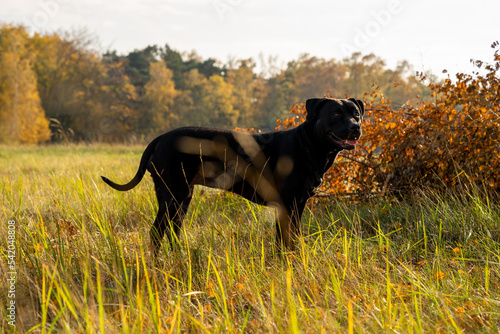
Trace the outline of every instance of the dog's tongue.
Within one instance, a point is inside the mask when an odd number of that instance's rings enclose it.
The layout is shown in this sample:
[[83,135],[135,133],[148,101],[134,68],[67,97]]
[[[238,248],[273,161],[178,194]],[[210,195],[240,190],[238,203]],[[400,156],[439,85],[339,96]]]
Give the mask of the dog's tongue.
[[355,139],[347,139],[345,142],[350,145],[354,145],[353,146],[357,144],[357,140]]

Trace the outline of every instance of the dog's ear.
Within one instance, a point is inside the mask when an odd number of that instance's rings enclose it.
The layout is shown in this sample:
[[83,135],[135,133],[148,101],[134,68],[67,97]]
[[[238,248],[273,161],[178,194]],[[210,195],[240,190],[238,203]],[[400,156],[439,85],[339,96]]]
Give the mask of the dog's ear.
[[358,107],[361,114],[363,116],[365,111],[364,107],[364,103],[360,100],[353,98],[349,98],[348,100],[356,104],[357,108]]
[[306,110],[307,112],[306,121],[312,121],[314,118],[317,110],[319,110],[320,106],[326,102],[328,100],[325,98],[311,98],[306,101]]

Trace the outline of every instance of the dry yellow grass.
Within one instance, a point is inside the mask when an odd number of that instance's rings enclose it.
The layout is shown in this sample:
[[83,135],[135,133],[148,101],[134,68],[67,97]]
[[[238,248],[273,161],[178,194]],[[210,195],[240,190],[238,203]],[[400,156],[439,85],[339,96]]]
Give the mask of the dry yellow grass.
[[[74,146],[20,147],[0,147],[0,228],[2,256],[0,263],[0,297],[6,306],[15,301],[15,327],[10,325],[9,310],[3,306],[0,311],[0,332],[104,332],[108,333],[175,332],[321,333],[364,332],[498,332],[500,328],[500,214],[498,199],[483,195],[476,189],[458,194],[424,193],[412,203],[383,199],[360,203],[336,200],[313,202],[302,219],[304,235],[297,252],[281,258],[274,253],[274,226],[272,212],[230,194],[198,189],[182,228],[181,249],[173,254],[165,242],[156,266],[151,265],[149,253],[149,227],[155,215],[156,203],[148,176],[135,190],[124,193],[116,192],[101,182],[99,176],[104,174],[116,180],[128,180],[135,172],[143,148],[121,146]],[[15,296],[10,295],[9,233],[15,223]]]

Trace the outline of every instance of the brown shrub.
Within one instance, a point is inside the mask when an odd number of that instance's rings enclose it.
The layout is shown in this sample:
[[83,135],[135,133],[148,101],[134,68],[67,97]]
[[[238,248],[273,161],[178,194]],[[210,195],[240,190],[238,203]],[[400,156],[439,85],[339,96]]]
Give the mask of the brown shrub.
[[[384,194],[388,192],[407,193],[412,189],[422,186],[433,188],[453,188],[464,180],[498,191],[500,187],[500,80],[498,73],[500,69],[500,44],[496,42],[491,45],[494,50],[494,59],[492,63],[471,60],[478,67],[478,72],[471,74],[458,73],[453,81],[449,78],[438,84],[428,84],[431,91],[429,100],[412,106],[409,101],[405,105],[394,108],[392,101],[374,91],[365,93],[363,98],[367,111],[363,126],[364,134],[357,149],[353,151],[344,151],[325,177],[325,181],[321,190],[323,194]],[[276,129],[284,129],[298,125],[305,120],[305,104],[297,104],[290,109],[292,116],[284,120],[278,120]],[[422,81],[426,79],[423,74],[417,73]]]

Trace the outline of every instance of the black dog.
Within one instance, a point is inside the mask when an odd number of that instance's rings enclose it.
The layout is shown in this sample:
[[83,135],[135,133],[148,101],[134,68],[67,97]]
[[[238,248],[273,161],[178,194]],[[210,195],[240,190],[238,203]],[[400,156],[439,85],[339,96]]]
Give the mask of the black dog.
[[151,173],[154,182],[159,209],[150,233],[153,253],[155,257],[166,231],[171,244],[175,241],[192,196],[192,191],[195,184],[228,190],[258,204],[271,206],[277,209],[276,222],[278,247],[284,246],[289,250],[294,250],[294,238],[300,235],[300,219],[307,200],[314,195],[315,189],[321,184],[323,175],[330,167],[339,152],[345,149],[350,150],[354,149],[361,134],[361,125],[364,109],[362,101],[351,98],[344,100],[321,98],[306,101],[307,116],[304,123],[290,130],[263,134],[251,134],[200,127],[187,127],[175,129],[156,138],[148,146],[142,156],[138,171],[133,179],[125,185],[119,185],[102,176],[104,182],[117,190],[123,191],[130,190],[138,184],[147,170]]

